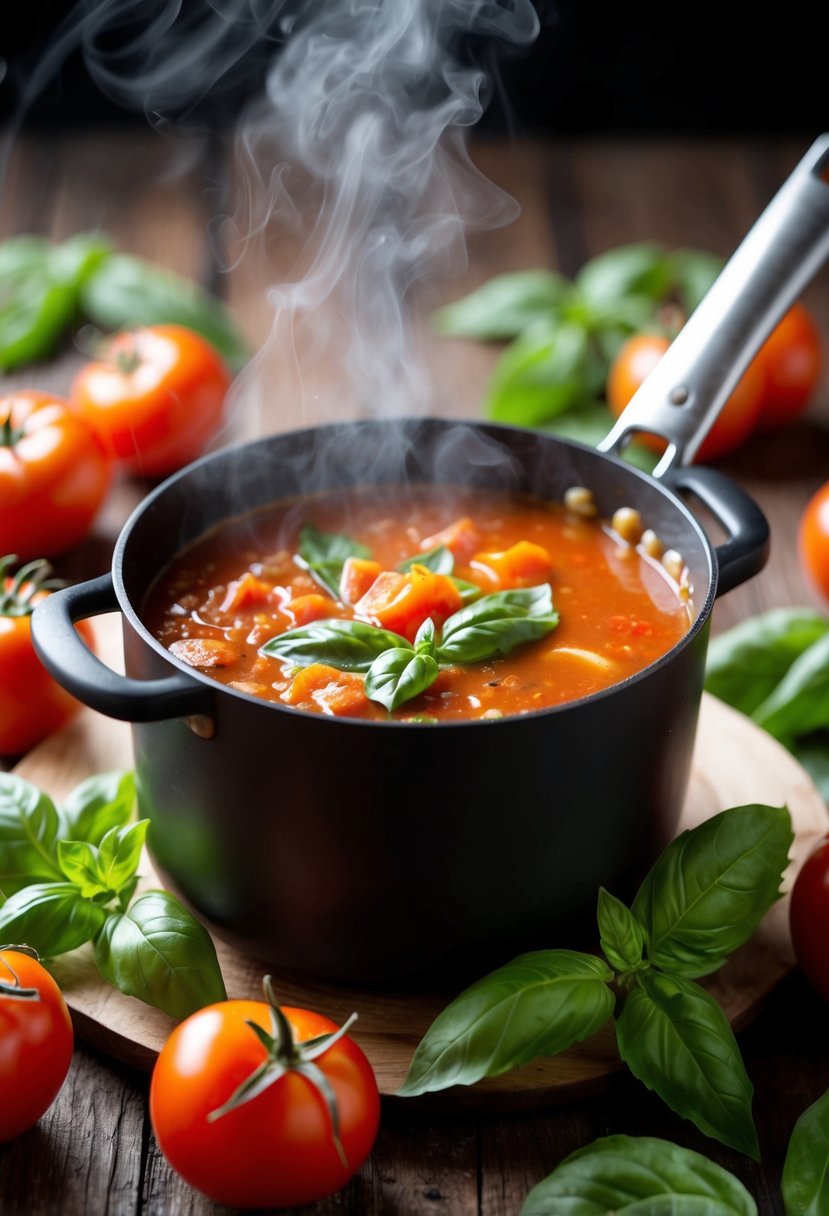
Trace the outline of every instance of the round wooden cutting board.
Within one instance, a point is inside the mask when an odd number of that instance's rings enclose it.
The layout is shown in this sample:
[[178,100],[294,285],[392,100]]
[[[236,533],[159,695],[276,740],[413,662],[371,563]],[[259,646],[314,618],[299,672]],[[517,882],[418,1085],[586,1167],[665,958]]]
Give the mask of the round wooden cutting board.
[[[786,750],[742,716],[706,694],[703,701],[690,785],[679,830],[694,826],[725,808],[755,802],[789,806],[796,838],[785,885],[787,891],[800,864],[829,827],[826,806],[809,777]],[[382,1095],[392,1096],[402,1083],[416,1045],[434,1018],[458,992],[392,992],[362,991],[274,975],[276,989],[283,1003],[316,1009],[341,1022],[355,1009],[360,1017],[352,1031],[374,1067]],[[597,1036],[556,1057],[543,1059],[498,1078],[409,1101],[434,1109],[500,1112],[523,1110],[568,1101],[597,1089],[620,1067],[609,1023]],[[108,1055],[147,1071],[175,1023],[167,1015],[111,988],[98,975],[88,946],[56,960],[52,968],[64,990],[79,1036]],[[30,752],[14,771],[41,787],[59,803],[74,785],[93,773],[131,765],[130,728],[85,710],[71,725]],[[788,930],[788,899],[784,896],[766,917],[754,937],[706,984],[737,1028],[751,1018],[770,991],[794,964]],[[258,997],[261,991],[261,967],[221,942],[216,943],[229,997]],[[148,859],[142,869],[144,886],[159,885]],[[110,625],[99,630],[106,651],[113,645]]]

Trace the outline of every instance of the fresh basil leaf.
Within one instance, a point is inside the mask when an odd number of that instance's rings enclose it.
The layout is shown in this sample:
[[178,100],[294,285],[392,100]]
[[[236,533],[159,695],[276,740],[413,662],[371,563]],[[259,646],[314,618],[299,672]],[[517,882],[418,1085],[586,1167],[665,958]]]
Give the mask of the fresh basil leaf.
[[581,294],[594,305],[602,305],[622,300],[631,296],[644,296],[655,302],[661,302],[671,288],[672,272],[670,263],[663,248],[654,242],[628,245],[612,249],[588,261],[576,277],[575,283]]
[[788,744],[792,753],[814,782],[824,800],[829,804],[829,731],[812,733],[803,739]]
[[601,948],[607,960],[616,971],[623,974],[632,971],[642,962],[645,940],[643,929],[630,910],[620,900],[601,887],[598,899],[598,921]]
[[400,573],[408,573],[414,565],[424,566],[432,572],[440,574],[451,575],[454,568],[454,556],[451,550],[444,545],[438,545],[424,552],[405,559],[397,568]]
[[495,276],[467,296],[436,311],[431,318],[436,331],[444,335],[485,340],[509,339],[518,335],[535,320],[553,315],[570,290],[570,283],[560,275],[544,269],[515,272]]
[[133,824],[113,828],[105,834],[98,848],[98,872],[107,889],[119,894],[132,879],[139,864],[149,823],[149,819],[142,819]]
[[113,827],[122,826],[131,818],[135,803],[135,781],[133,772],[115,771],[89,777],[73,789],[59,811],[59,835],[66,840],[81,840],[97,845],[105,833]]
[[427,617],[422,623],[417,632],[414,641],[414,649],[417,654],[425,654],[434,657],[436,649],[435,641],[436,633],[434,622],[431,618]]
[[573,323],[537,322],[524,331],[506,350],[494,368],[488,386],[485,407],[488,416],[496,420],[522,426],[535,427],[589,400],[591,395],[587,385],[589,349],[587,332],[583,326]]
[[750,715],[768,699],[786,675],[793,663],[819,640],[829,634],[829,619],[807,608],[779,608],[767,611],[743,622],[711,640],[708,651],[705,679],[706,690],[745,714]]
[[428,689],[434,683],[440,671],[437,660],[429,653],[417,653],[409,648],[392,648],[381,654],[370,667],[365,677],[365,691],[368,698],[381,704],[391,712]]
[[0,908],[0,940],[25,942],[43,957],[52,957],[74,949],[95,937],[106,918],[106,913],[100,905],[83,898],[74,883],[56,882],[30,885],[10,896]]
[[97,846],[84,841],[60,840],[57,847],[59,864],[65,878],[76,886],[80,895],[86,899],[91,899],[108,891],[107,885],[101,878],[99,871]]
[[608,985],[614,975],[603,961],[594,956],[566,950],[528,952],[468,987],[436,1019],[417,1048],[399,1095],[411,1096],[460,1084],[470,1085],[486,1076],[497,1076],[540,1055],[555,1055],[596,1032],[613,1012],[614,996]]
[[107,330],[117,330],[143,325],[170,323],[183,325],[201,334],[220,352],[232,370],[237,371],[247,362],[251,352],[223,305],[194,282],[167,269],[126,254],[114,253],[99,264],[81,286],[80,307],[89,320]]
[[0,244],[0,291],[5,291],[9,284],[15,283],[35,273],[40,273],[45,270],[52,250],[51,243],[44,237],[27,234],[10,238]]
[[756,1204],[740,1181],[729,1172],[700,1154],[659,1138],[613,1135],[598,1140],[572,1153],[545,1179],[531,1190],[521,1210],[520,1216],[661,1216],[757,1216]]
[[339,587],[344,564],[348,557],[369,558],[371,555],[369,549],[346,535],[322,532],[309,523],[302,528],[300,535],[298,554],[303,565],[322,586],[336,598],[339,598]]
[[774,737],[785,741],[829,726],[829,634],[825,634],[794,660],[780,682],[751,715],[754,721]]
[[786,1216],[829,1216],[829,1090],[800,1116],[792,1132],[784,1164],[782,1178],[782,1192]]
[[753,1090],[726,1015],[713,997],[691,980],[647,970],[639,975],[616,1022],[617,1041],[621,1057],[639,1080],[658,1094],[675,1113],[692,1121],[702,1132],[758,1160],[759,1154],[757,1138],[751,1112]]
[[722,257],[705,252],[687,249],[673,251],[669,256],[676,291],[686,316],[690,316],[710,289],[721,272],[725,262]]
[[0,772],[0,890],[8,897],[31,883],[62,879],[62,874],[57,861],[56,840],[58,833],[58,814],[51,799],[32,784],[13,774]]
[[[563,415],[545,424],[542,429],[548,433],[555,434],[564,439],[575,441],[594,448],[609,432],[614,421],[606,406],[598,403]],[[624,450],[621,454],[622,459],[648,472],[652,472],[659,459],[658,454],[642,443],[633,441]]]
[[103,977],[123,992],[161,1009],[172,1017],[182,1019],[205,1005],[226,999],[225,988],[212,940],[203,926],[167,891],[150,891],[137,898],[125,913],[110,913],[95,943],[96,962]]
[[461,596],[461,600],[464,605],[472,602],[478,599],[482,596],[482,589],[477,584],[452,576],[450,576],[453,583]]
[[30,273],[15,283],[3,283],[0,287],[0,369],[6,371],[43,359],[52,353],[74,314],[76,297],[72,288],[54,278],[46,270]]
[[498,592],[487,595],[469,604],[448,618],[443,627],[441,643],[438,652],[439,661],[447,663],[468,663],[484,661],[508,653],[518,645],[541,638],[558,625],[559,616],[552,608],[552,594],[549,584],[543,584],[535,587]]
[[394,648],[412,649],[410,643],[404,637],[361,621],[332,618],[315,622],[272,638],[260,650],[260,654],[299,666],[320,662],[346,671],[367,672],[373,663],[384,651]]
[[76,295],[82,285],[113,251],[111,242],[99,233],[80,233],[57,245],[51,246],[48,252],[48,268],[53,278],[70,286]]
[[790,814],[786,809],[753,804],[723,811],[697,827],[682,833],[665,849],[641,885],[631,909],[647,935],[649,962],[673,974],[692,978],[716,971],[730,954],[751,937],[763,915],[779,897],[781,880],[793,838]]

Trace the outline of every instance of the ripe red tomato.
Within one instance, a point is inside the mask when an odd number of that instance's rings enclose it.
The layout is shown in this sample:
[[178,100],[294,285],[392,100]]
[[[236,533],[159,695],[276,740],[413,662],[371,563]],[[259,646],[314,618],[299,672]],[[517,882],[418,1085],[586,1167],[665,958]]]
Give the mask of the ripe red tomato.
[[[0,1143],[5,1143],[32,1127],[51,1105],[63,1084],[70,1067],[73,1049],[73,1029],[67,1006],[56,982],[34,956],[15,948],[0,949],[0,1094]],[[23,995],[27,991],[31,994],[27,1000]]]
[[801,517],[798,534],[798,545],[801,563],[807,575],[819,592],[829,601],[829,480],[814,494],[807,504]]
[[[695,458],[697,462],[716,460],[732,451],[745,441],[756,425],[760,414],[765,381],[762,370],[753,362],[748,366],[699,449]],[[630,337],[619,350],[610,368],[606,391],[609,408],[616,418],[620,415],[644,379],[656,365],[671,343],[664,336],[643,334]],[[651,440],[649,444],[661,450],[665,447],[661,441]]]
[[106,342],[103,358],[85,365],[75,378],[71,392],[74,409],[93,427],[110,453],[134,472],[150,476],[163,475],[175,471],[200,455],[221,424],[225,397],[232,377],[215,349],[201,335],[178,325],[156,325],[117,334]]
[[90,426],[73,412],[67,400],[41,392],[23,390],[0,398],[0,554],[14,552],[21,560],[61,552],[78,543],[86,535],[103,501],[110,483],[111,463]]
[[824,1000],[829,1001],[829,953],[826,948],[829,935],[829,836],[826,836],[806,860],[797,875],[790,897],[790,930],[796,958],[808,981]]
[[[34,562],[22,568],[14,578],[6,574],[14,557],[0,558],[0,756],[19,756],[65,724],[82,708],[80,703],[58,684],[42,665],[34,650],[31,637],[31,613],[36,603],[50,593],[43,584],[51,570],[46,562]],[[80,622],[76,627],[88,646],[94,650],[94,636],[89,622]]]
[[268,1004],[262,1001],[232,1000],[205,1007],[178,1025],[162,1048],[153,1073],[150,1092],[150,1117],[161,1151],[186,1181],[218,1203],[239,1207],[293,1206],[314,1202],[340,1190],[362,1165],[372,1149],[379,1125],[380,1102],[374,1074],[363,1052],[349,1037],[342,1037],[312,1061],[333,1090],[338,1115],[341,1156],[333,1130],[331,1114],[321,1090],[301,1068],[302,1043],[338,1029],[329,1019],[308,1010],[283,1007],[292,1042],[272,1059],[293,1057],[293,1063],[267,1087],[224,1113],[215,1114],[268,1058],[268,1049],[247,1023],[253,1021],[272,1037],[278,1033]]
[[820,332],[806,308],[798,303],[787,313],[755,356],[755,362],[759,364],[765,379],[758,429],[767,431],[779,429],[794,420],[805,408],[814,389],[822,374],[823,354]]

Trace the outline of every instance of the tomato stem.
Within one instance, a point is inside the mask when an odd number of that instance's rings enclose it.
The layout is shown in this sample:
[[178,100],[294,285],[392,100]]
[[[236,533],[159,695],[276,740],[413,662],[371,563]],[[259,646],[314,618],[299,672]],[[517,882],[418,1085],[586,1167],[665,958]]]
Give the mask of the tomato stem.
[[116,367],[119,372],[124,375],[130,375],[141,365],[142,360],[136,348],[133,347],[129,349],[120,350],[115,354],[114,361]]
[[22,988],[19,977],[9,961],[2,952],[11,950],[28,955],[39,961],[37,953],[31,947],[23,945],[6,945],[0,947],[0,961],[12,978],[12,984],[0,979],[0,997],[28,1001],[40,1001],[41,997],[38,988]]
[[53,590],[64,585],[62,581],[50,578],[52,568],[49,562],[44,559],[37,559],[22,566],[13,577],[10,572],[12,567],[18,559],[16,555],[7,555],[0,558],[0,616],[9,617],[20,617],[30,615],[34,609],[33,597],[39,593]]
[[11,411],[7,416],[0,421],[0,447],[7,447],[14,448],[23,435],[25,430],[22,426],[16,427],[12,424]]

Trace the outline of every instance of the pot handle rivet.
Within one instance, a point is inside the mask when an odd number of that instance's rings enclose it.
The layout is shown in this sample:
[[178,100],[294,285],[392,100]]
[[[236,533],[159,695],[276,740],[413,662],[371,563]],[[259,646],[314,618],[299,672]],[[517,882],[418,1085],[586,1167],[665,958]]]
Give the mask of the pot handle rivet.
[[205,714],[191,714],[182,719],[185,725],[196,735],[200,738],[207,740],[212,739],[216,733],[216,728],[214,720]]

